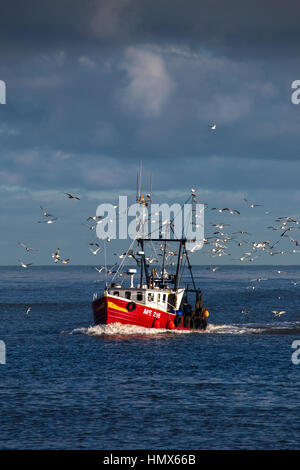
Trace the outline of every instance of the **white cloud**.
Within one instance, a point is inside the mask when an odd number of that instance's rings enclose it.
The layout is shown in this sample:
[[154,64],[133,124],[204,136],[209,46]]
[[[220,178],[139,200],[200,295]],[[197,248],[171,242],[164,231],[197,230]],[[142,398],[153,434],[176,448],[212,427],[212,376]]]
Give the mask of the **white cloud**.
[[127,87],[123,91],[123,104],[131,111],[142,111],[145,115],[152,116],[159,115],[162,107],[173,91],[175,87],[175,83],[168,73],[164,61],[159,54],[143,49],[135,47],[128,47],[125,52],[125,59],[121,66],[127,73],[129,80]]

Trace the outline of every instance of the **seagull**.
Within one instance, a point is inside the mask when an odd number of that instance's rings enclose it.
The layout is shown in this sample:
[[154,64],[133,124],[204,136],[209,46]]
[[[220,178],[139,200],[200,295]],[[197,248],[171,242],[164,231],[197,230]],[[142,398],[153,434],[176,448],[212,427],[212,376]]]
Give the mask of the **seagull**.
[[34,251],[39,251],[33,248],[28,247],[22,242],[21,242],[17,244],[23,247],[24,247],[27,252]]
[[290,237],[290,241],[296,244],[296,246],[300,246],[300,245],[299,241],[294,239]]
[[154,258],[150,259],[152,258],[149,257],[145,258],[147,262],[151,264],[156,261],[157,263],[158,261],[158,259]]
[[241,241],[238,241],[234,239],[231,240],[234,241],[239,247],[243,246],[244,242],[246,244],[249,244],[249,242],[245,240]]
[[283,237],[286,233],[287,232],[295,228],[293,227],[289,227],[285,229],[283,233],[282,231],[281,237]]
[[34,263],[27,263],[27,264],[20,260],[19,261],[20,263],[23,268],[27,268],[33,264]]
[[54,253],[51,255],[54,260],[55,264],[57,264],[60,259],[60,250],[58,247],[55,252],[56,253]]
[[68,258],[64,260],[60,260],[62,264],[68,264],[69,262],[72,258]]
[[229,208],[226,208],[220,209],[213,207],[215,208],[210,209],[213,210],[215,210],[219,212],[220,213],[225,212],[223,211],[228,211],[232,214],[236,213],[239,214],[241,213],[237,210],[233,210]]
[[240,313],[247,314],[251,312],[251,309],[245,310],[242,309],[240,312]]
[[300,281],[291,281],[292,285],[296,286],[297,285],[300,283]]
[[209,126],[211,130],[216,130],[217,124],[213,123],[215,124],[207,125]]
[[[111,274],[114,272],[112,271],[114,267],[116,267],[118,263],[116,263],[110,268],[105,267],[107,266],[102,266],[99,268],[95,267],[94,269],[98,272],[101,273],[103,269],[104,270],[108,273],[106,274]],[[121,273],[120,274],[121,276]]]
[[77,196],[75,196],[69,193],[65,193],[68,197],[70,199],[75,199],[79,200],[81,199]]
[[215,267],[210,267],[206,269],[209,270],[213,272],[217,271],[217,270],[221,268],[217,266]]
[[272,313],[276,314],[274,315],[280,317],[280,316],[285,313],[287,312],[283,310],[283,311],[272,310]]
[[296,224],[300,223],[295,219],[289,216],[285,216],[287,217],[279,217],[275,220],[277,221],[286,220],[286,222],[292,222]]
[[222,229],[227,226],[230,226],[230,224],[226,224],[222,223],[220,224],[210,224],[213,226],[217,228]]
[[86,219],[87,221],[91,220],[96,221],[100,220],[104,218],[104,216],[99,216],[95,215],[97,216],[91,216]]
[[51,224],[55,222],[55,221],[59,219],[57,217],[55,218],[43,221],[38,221],[38,223],[44,223]]
[[250,237],[251,234],[249,232],[245,231],[240,230],[242,231],[233,232],[233,234],[248,234]]
[[250,208],[253,208],[263,206],[259,204],[254,204],[249,201],[245,198],[244,197],[244,201],[248,204]]
[[40,207],[42,212],[45,217],[53,217],[55,216],[50,214],[45,210],[44,209],[41,205]]
[[242,261],[249,260],[249,256],[248,255],[238,258],[232,258],[232,260],[237,260]]
[[287,273],[285,271],[277,270],[274,271],[278,274],[282,274]]
[[91,252],[93,255],[97,255],[97,254],[101,249],[101,247],[99,247],[95,250],[94,250],[91,248],[89,248]]
[[105,269],[106,270],[108,269],[104,266],[103,266],[100,268],[94,267],[95,270],[99,273],[103,272],[101,271]]
[[95,246],[100,247],[100,245],[98,243],[92,242],[88,244],[91,246]]
[[25,315],[28,316],[29,312],[31,311],[31,307],[29,306],[26,311]]
[[115,253],[114,254],[114,255],[120,257],[118,258],[122,259],[126,257],[127,254],[127,256],[132,258],[133,257],[132,253],[128,252],[128,253],[125,252],[121,254]]

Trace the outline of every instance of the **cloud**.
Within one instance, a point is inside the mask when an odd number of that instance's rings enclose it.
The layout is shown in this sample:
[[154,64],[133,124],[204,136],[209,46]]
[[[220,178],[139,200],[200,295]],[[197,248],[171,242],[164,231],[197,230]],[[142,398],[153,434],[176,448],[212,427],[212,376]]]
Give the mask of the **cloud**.
[[78,60],[78,63],[83,66],[92,69],[94,69],[96,65],[89,57],[85,56],[80,56]]
[[174,90],[176,85],[173,79],[168,74],[165,63],[159,55],[144,49],[130,46],[125,51],[125,57],[123,62],[120,67],[125,70],[129,81],[123,92],[123,105],[130,111],[141,111],[148,116],[154,116],[159,115],[162,107]]
[[[213,205],[239,206],[245,196],[285,214],[298,211],[299,203],[299,107],[291,103],[291,82],[299,78],[297,64],[300,31],[298,21],[300,5],[288,0],[283,6],[273,0],[210,2],[166,0],[162,3],[145,0],[55,0],[45,2],[12,0],[1,7],[0,22],[1,79],[7,83],[7,104],[0,107],[1,167],[0,173],[3,238],[9,239],[11,228],[19,224],[19,214],[31,215],[35,223],[40,214],[39,201],[61,218],[71,217],[69,200],[65,200],[64,190],[84,195],[76,209],[81,212],[79,225],[94,208],[98,197],[115,198],[117,193],[134,195],[137,168],[142,159],[145,177],[153,173],[153,188],[158,200],[183,198],[192,186],[199,188],[201,198]],[[212,133],[207,125],[212,122],[219,123],[216,132]],[[27,231],[34,238],[36,224]],[[257,211],[249,214],[255,219]]]
[[[135,29],[137,18],[136,14],[137,10],[135,2],[131,0],[103,0],[98,3],[91,19],[91,31],[94,36],[98,38],[112,39],[118,37],[127,37],[131,31]],[[134,7],[130,8],[133,3]]]

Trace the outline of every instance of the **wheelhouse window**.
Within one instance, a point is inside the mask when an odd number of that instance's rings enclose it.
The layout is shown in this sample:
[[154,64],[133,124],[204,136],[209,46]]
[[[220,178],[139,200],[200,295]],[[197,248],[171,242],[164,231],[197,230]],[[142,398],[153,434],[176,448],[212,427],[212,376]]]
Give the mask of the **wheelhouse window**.
[[157,302],[160,302],[160,293],[158,293],[157,296]]
[[131,292],[127,291],[125,293],[125,297],[126,299],[130,299],[131,297]]
[[148,293],[148,300],[149,302],[153,302],[154,300],[154,293]]
[[143,293],[141,292],[137,292],[137,297],[136,295],[137,301],[143,301]]
[[114,291],[113,294],[115,296],[119,296],[119,291]]
[[165,302],[166,302],[166,294],[163,294],[163,298],[162,301]]

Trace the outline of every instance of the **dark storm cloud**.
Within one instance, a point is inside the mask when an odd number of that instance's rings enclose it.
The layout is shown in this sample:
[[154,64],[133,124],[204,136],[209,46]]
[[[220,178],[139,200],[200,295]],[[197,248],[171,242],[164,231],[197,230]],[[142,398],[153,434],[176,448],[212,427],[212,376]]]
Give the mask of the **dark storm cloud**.
[[[153,172],[153,186],[159,197],[169,200],[181,197],[192,187],[200,188],[202,198],[216,206],[224,203],[242,209],[245,195],[251,199],[255,196],[269,206],[297,214],[300,197],[298,192],[299,158],[299,107],[291,103],[291,82],[300,78],[298,54],[300,31],[298,24],[300,5],[293,1],[211,1],[207,2],[167,0],[159,2],[145,0],[69,1],[11,1],[1,5],[0,28],[0,78],[7,84],[7,104],[0,107],[0,189],[3,226],[18,228],[19,220],[15,215],[21,212],[29,216],[32,207],[31,219],[36,223],[40,203],[48,205],[63,218],[68,216],[68,204],[62,201],[64,191],[73,190],[84,195],[80,216],[84,220],[84,210],[93,211],[100,201],[116,198],[116,189],[124,194],[134,191],[137,167],[142,159],[145,175]],[[217,132],[212,132],[207,125],[217,121]]]
[[[0,30],[2,39],[9,37],[20,49],[20,42],[39,48],[39,44],[56,43],[69,40],[74,46],[83,39],[103,41],[126,41],[130,42],[158,40],[175,40],[179,38],[190,43],[199,41],[233,54],[248,53],[263,54],[272,52],[274,56],[294,50],[298,43],[300,34],[298,22],[300,10],[299,2],[292,0],[284,1],[278,0],[250,1],[228,0],[212,0],[208,2],[173,0],[164,0],[160,2],[149,0],[57,0],[47,1],[29,0],[25,2],[21,0],[13,0],[1,6]],[[234,47],[237,41],[239,47]]]

